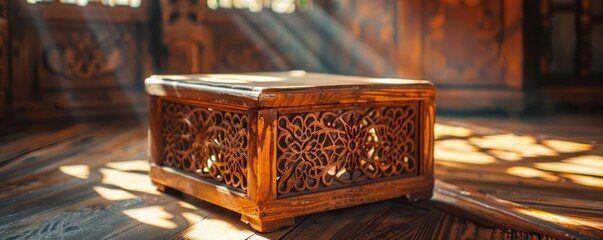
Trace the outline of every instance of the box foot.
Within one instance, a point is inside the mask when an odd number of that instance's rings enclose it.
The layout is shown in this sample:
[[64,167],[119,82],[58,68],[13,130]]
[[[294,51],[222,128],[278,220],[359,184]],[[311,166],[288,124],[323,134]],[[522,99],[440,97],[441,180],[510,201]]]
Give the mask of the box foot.
[[153,181],[152,182],[152,183],[156,188],[158,191],[174,196],[178,197],[182,197],[183,195],[184,194],[180,191],[175,189]]
[[293,217],[289,218],[280,219],[267,221],[265,220],[259,220],[252,218],[250,218],[245,215],[241,215],[241,221],[246,222],[244,223],[250,224],[253,229],[259,232],[272,232],[284,227],[291,226],[295,224],[295,220]]
[[433,191],[431,190],[427,191],[425,191],[417,192],[406,195],[406,197],[409,201],[414,202],[414,201],[429,200],[431,199],[433,195]]

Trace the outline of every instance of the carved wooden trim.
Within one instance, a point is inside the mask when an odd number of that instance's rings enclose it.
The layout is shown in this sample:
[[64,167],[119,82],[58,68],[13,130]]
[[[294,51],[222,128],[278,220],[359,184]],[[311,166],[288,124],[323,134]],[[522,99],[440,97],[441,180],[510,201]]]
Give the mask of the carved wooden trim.
[[418,133],[416,128],[419,124],[419,103],[414,101],[390,106],[337,108],[340,110],[291,113],[280,113],[278,117],[277,150],[277,190],[279,197],[297,193],[326,189],[346,184],[363,183],[385,178],[398,177],[416,176],[419,171],[417,157],[419,152]]
[[206,179],[212,179],[217,182],[221,182],[229,186],[245,191],[247,190],[247,173],[249,128],[249,118],[247,114],[231,112],[183,103],[167,101],[161,101],[161,132],[163,149],[161,159],[161,164],[173,167],[196,175]]

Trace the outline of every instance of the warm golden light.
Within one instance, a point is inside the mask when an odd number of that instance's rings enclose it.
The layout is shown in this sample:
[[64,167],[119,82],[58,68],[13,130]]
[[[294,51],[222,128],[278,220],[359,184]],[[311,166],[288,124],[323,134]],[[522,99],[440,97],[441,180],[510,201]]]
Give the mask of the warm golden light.
[[542,141],[543,144],[544,145],[555,150],[559,152],[566,153],[585,151],[592,149],[592,145],[568,141],[558,140],[546,140]]
[[558,162],[546,162],[542,163],[535,163],[534,166],[539,169],[550,171],[569,173],[581,174],[588,175],[603,177],[603,168],[583,165],[576,164],[572,163]]
[[513,134],[502,134],[500,135],[493,135],[482,137],[473,137],[469,139],[469,142],[481,148],[490,149],[495,149],[501,151],[506,151],[515,152],[519,154],[523,157],[553,156],[558,156],[557,152],[551,149],[540,144],[536,143],[536,139],[530,136],[520,136]]
[[602,156],[594,155],[582,155],[584,156],[579,156],[570,158],[562,161],[564,162],[594,167],[595,168],[603,168],[603,158]]
[[456,127],[448,125],[436,123],[435,126],[434,133],[436,138],[445,136],[464,137],[468,137],[472,135],[473,131],[467,128],[461,127]]
[[189,225],[192,224],[196,223],[204,219],[206,217],[203,217],[195,213],[185,212],[183,212],[182,215]]
[[66,166],[61,166],[60,165],[59,170],[64,173],[71,176],[82,179],[86,179],[89,178],[90,172],[89,166],[85,165],[68,165]]
[[586,186],[599,188],[603,188],[603,178],[588,176],[572,174],[561,174],[561,178],[562,177],[569,179],[573,182],[577,184]]
[[180,207],[192,210],[197,210],[199,209],[195,206],[187,202],[183,201],[178,201],[178,204]]
[[436,142],[435,145],[437,149],[443,149],[455,151],[470,152],[476,152],[480,150],[476,147],[470,144],[466,140],[458,139],[449,139],[447,140],[441,140]]
[[149,162],[145,160],[133,160],[129,161],[111,162],[106,163],[106,167],[107,166],[111,168],[123,171],[141,171],[148,172],[150,168]]
[[112,189],[104,187],[98,186],[94,186],[93,189],[96,192],[102,197],[107,200],[114,201],[118,201],[137,198],[136,197],[136,196],[126,191],[118,189]]
[[307,72],[302,70],[293,70],[288,72],[289,76],[296,77],[302,77],[306,76]]
[[547,221],[559,223],[564,224],[579,225],[579,223],[570,219],[566,217],[550,213],[547,212],[534,209],[530,209],[516,208],[515,210],[521,213],[542,219]]
[[[242,223],[239,225],[226,221],[221,218],[215,218],[214,219],[215,215],[208,217],[203,219],[202,224],[195,224],[186,229],[182,235],[191,236],[217,236],[216,239],[224,239],[224,231],[228,232],[228,239],[244,239],[249,237],[249,231],[247,227],[241,227]],[[194,216],[188,216],[193,218],[189,220],[195,220]]]
[[162,206],[152,206],[140,208],[123,210],[122,212],[126,215],[142,223],[162,228],[167,229],[173,229],[177,228],[177,224],[170,220],[174,217],[171,213],[166,212]]
[[515,210],[521,213],[541,219],[547,221],[557,223],[564,225],[585,226],[596,228],[600,228],[603,224],[597,221],[591,221],[583,219],[578,219],[567,216],[562,216],[555,214],[547,212],[534,209],[530,209],[516,208]]
[[513,151],[501,150],[495,149],[491,149],[493,150],[488,150],[487,153],[503,160],[510,161],[518,161],[523,159],[522,155],[519,153]]
[[385,84],[423,84],[427,82],[424,80],[414,80],[406,79],[386,78],[366,78],[365,80],[368,82],[374,83]]
[[159,195],[155,188],[151,183],[151,182],[146,174],[142,174],[136,173],[126,172],[118,170],[106,168],[102,168],[99,170],[103,177],[102,179],[102,183],[116,186],[126,190],[136,191],[143,192],[151,194]]
[[496,162],[495,158],[484,153],[480,152],[466,152],[454,151],[442,149],[438,149],[436,148],[434,153],[435,161],[446,161],[466,163],[473,164],[487,164]]
[[515,166],[513,167],[506,169],[506,173],[516,176],[522,177],[525,178],[541,178],[550,181],[559,181],[560,179],[559,177],[547,172],[542,171],[534,168],[526,167]]
[[207,81],[209,79],[231,80],[233,81],[235,80],[249,82],[269,82],[282,81],[286,79],[282,77],[269,76],[255,75],[233,74],[208,74],[206,75],[202,75],[200,78]]
[[456,139],[451,139],[447,140],[436,141],[435,146],[434,157],[436,161],[446,161],[467,163],[474,164],[486,164],[496,162],[495,158],[487,154],[478,151],[479,149],[469,144],[466,140]]

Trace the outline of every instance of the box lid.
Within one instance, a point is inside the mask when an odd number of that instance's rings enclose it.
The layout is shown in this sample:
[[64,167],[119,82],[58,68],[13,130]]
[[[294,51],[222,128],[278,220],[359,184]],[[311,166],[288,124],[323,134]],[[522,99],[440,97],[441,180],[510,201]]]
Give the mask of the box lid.
[[162,75],[154,75],[145,80],[145,84],[148,94],[156,96],[165,96],[202,101],[211,103],[232,105],[247,108],[257,108],[320,105],[342,103],[367,102],[379,102],[434,98],[435,88],[431,82],[424,80],[412,80],[389,78],[374,78],[315,73],[310,73],[300,70],[285,72],[268,72],[229,74]]

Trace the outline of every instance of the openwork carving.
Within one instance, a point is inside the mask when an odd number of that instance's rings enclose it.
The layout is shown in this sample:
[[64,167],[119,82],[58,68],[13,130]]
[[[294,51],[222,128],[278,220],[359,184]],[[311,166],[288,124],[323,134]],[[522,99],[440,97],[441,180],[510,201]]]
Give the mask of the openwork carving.
[[201,107],[172,102],[161,102],[162,139],[164,147],[162,157],[163,164],[189,172],[205,178],[210,178],[236,188],[246,191],[247,187],[248,131],[248,115],[217,110],[211,108]]
[[334,111],[280,114],[278,118],[277,169],[278,192],[279,196],[300,192],[332,187],[343,184],[362,182],[383,178],[391,177],[411,176],[416,175],[418,168],[417,156],[418,150],[416,129],[419,109],[417,101],[389,107],[357,107]]
[[127,33],[113,35],[104,33],[100,36],[87,32],[70,32],[70,36],[58,44],[46,48],[44,52],[44,61],[48,69],[55,74],[71,79],[78,80],[94,80],[112,74],[121,69],[127,66],[129,55],[128,49],[132,48],[133,38]]

